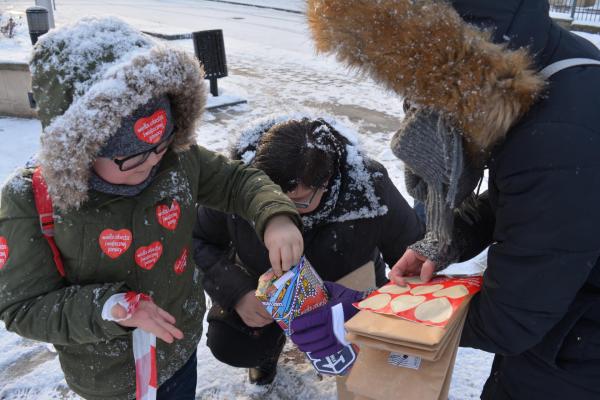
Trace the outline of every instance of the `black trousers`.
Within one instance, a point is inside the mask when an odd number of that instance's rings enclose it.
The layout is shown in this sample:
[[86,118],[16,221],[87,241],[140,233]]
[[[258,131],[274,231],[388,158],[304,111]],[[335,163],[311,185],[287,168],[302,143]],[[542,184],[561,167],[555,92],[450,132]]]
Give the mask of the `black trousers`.
[[208,323],[207,344],[215,358],[222,362],[235,367],[248,368],[257,367],[268,361],[278,357],[285,342],[285,336],[282,329],[275,323],[270,324],[261,328],[255,328],[247,326],[235,311],[224,310],[218,305],[214,303],[209,312],[207,318]]
[[194,400],[197,382],[197,357],[195,351],[188,361],[170,378],[159,387],[157,393],[157,400]]

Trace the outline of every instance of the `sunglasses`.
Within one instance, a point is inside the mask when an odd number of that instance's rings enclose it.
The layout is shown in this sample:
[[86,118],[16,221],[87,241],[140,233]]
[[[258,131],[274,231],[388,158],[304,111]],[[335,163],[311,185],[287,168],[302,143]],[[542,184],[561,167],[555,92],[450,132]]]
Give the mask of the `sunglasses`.
[[172,133],[167,139],[160,142],[152,148],[146,151],[132,155],[126,157],[121,159],[112,159],[118,166],[120,171],[125,172],[134,169],[139,166],[146,162],[149,157],[152,153],[159,155],[165,152],[174,140],[174,136]]
[[311,204],[316,196],[319,190],[323,190],[324,193],[327,189],[327,186],[323,186],[315,188],[307,202],[297,202],[295,201],[293,202],[296,208],[300,209],[304,209],[309,208]]

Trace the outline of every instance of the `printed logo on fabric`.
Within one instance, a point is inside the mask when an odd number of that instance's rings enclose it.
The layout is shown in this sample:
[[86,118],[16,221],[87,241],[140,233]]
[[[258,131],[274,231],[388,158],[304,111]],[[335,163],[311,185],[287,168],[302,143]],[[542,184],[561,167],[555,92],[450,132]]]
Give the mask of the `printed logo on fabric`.
[[116,259],[128,250],[132,243],[132,232],[126,229],[117,230],[109,229],[105,229],[100,234],[98,241],[103,253],[112,259]]
[[175,200],[173,200],[170,208],[165,205],[160,205],[156,207],[156,213],[157,219],[160,225],[169,230],[173,231],[176,229],[181,212],[180,204]]
[[147,246],[143,246],[137,249],[135,253],[135,260],[138,266],[142,268],[147,270],[151,270],[160,258],[162,254],[163,248],[161,242],[157,241]]
[[2,269],[6,263],[9,257],[9,250],[8,243],[6,238],[2,236],[0,236],[0,269]]
[[180,256],[175,262],[174,267],[174,271],[177,275],[181,275],[184,272],[187,265],[188,253],[188,249],[184,248],[181,255]]
[[150,144],[154,144],[159,142],[163,136],[167,123],[167,115],[164,109],[160,109],[150,116],[138,119],[134,125],[134,131],[137,137],[142,141]]

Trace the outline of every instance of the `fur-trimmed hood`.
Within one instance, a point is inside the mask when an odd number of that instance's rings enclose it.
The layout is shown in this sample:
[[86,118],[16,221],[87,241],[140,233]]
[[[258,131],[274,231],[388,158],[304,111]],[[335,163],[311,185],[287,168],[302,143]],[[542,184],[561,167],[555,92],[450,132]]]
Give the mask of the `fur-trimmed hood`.
[[499,141],[536,100],[544,85],[544,80],[534,71],[532,58],[525,48],[509,50],[506,45],[493,43],[490,34],[466,23],[448,2],[437,0],[308,0],[307,14],[311,31],[319,51],[333,53],[344,63],[365,73],[413,103],[440,111],[463,131],[467,148],[476,156],[488,150]]
[[86,18],[72,25],[52,31],[41,38],[34,48],[30,64],[33,90],[43,128],[39,161],[54,205],[61,210],[79,207],[88,197],[91,168],[97,155],[107,141],[120,127],[122,119],[152,99],[164,95],[170,97],[175,127],[173,150],[182,151],[195,143],[195,129],[205,104],[204,72],[195,57],[183,51],[162,46],[115,18]]
[[489,32],[491,40],[495,43],[506,44],[509,49],[527,48],[534,61],[536,68],[540,69],[547,65],[552,52],[554,48],[551,42],[552,30],[556,28],[549,14],[549,5],[547,0],[464,0],[448,0],[461,17],[465,21]]
[[311,120],[322,119],[332,128],[327,132],[335,137],[341,149],[338,179],[332,178],[329,184],[329,189],[320,206],[313,212],[302,216],[304,228],[309,229],[321,223],[340,222],[379,217],[388,213],[388,207],[382,203],[377,191],[376,180],[386,173],[385,169],[379,164],[364,156],[357,143],[358,134],[332,118],[301,114],[290,115],[271,115],[252,122],[244,128],[230,146],[230,158],[237,160],[241,160],[246,164],[252,164],[261,139],[266,132],[274,126],[287,121],[307,119]]

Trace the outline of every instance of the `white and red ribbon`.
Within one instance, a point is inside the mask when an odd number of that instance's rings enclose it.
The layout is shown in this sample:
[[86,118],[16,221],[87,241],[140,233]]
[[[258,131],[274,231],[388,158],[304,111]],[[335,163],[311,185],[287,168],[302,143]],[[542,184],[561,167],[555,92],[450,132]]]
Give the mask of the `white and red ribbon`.
[[[136,375],[136,400],[155,400],[157,392],[156,341],[156,336],[138,328],[133,331],[132,336]],[[110,297],[103,306],[102,315],[103,319],[117,322],[130,319],[142,300],[147,301],[152,301],[151,297],[147,295],[131,291],[129,292],[116,294]],[[125,318],[117,319],[112,316],[112,308],[118,304],[127,310],[127,314]]]
[[133,349],[135,361],[136,377],[136,400],[155,400],[157,392],[157,379],[156,356],[156,336],[139,328],[134,330],[133,335]]

